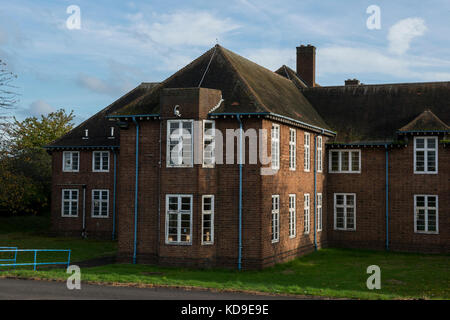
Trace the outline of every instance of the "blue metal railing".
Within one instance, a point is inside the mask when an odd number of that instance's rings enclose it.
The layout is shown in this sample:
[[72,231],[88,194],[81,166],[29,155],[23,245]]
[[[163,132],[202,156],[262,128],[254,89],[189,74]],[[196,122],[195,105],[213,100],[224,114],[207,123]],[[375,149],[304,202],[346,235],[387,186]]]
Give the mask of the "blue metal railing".
[[[19,249],[16,247],[0,247],[0,253],[5,252],[9,252],[14,253],[14,258],[6,259],[0,259],[0,262],[11,262],[9,263],[0,263],[0,267],[7,267],[11,266],[15,268],[17,266],[33,266],[33,269],[36,270],[37,266],[44,265],[61,265],[61,264],[69,266],[70,265],[71,251],[70,249]],[[38,262],[38,252],[67,252],[67,260],[63,261],[49,262]],[[19,252],[30,252],[34,253],[33,262],[17,263],[17,256]]]
[[0,253],[2,249],[3,250],[14,250],[14,256],[13,258],[5,259],[0,259],[0,262],[14,262],[15,265],[17,258],[17,251],[15,251],[19,248],[15,247],[0,247]]

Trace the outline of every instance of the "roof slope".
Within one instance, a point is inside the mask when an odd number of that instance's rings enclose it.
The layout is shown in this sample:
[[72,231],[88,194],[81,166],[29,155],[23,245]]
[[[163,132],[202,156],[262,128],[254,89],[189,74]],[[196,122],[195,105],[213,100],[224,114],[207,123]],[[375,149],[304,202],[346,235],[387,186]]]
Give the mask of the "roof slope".
[[284,65],[274,72],[294,82],[295,85],[299,88],[305,88],[309,87],[306,84],[294,70],[285,65]]
[[412,121],[406,125],[399,129],[399,131],[448,131],[450,127],[441,120],[430,110],[425,110]]
[[302,92],[326,122],[331,126],[332,130],[337,131],[336,142],[359,142],[390,141],[394,140],[396,131],[410,122],[426,109],[430,110],[445,123],[450,123],[450,82],[431,82],[425,83],[390,84],[304,88]]
[[240,112],[245,113],[270,112],[302,121],[308,124],[317,126],[327,129],[329,128],[325,122],[293,82],[275,73],[220,46],[217,45],[161,83],[148,93],[119,110],[116,114],[126,115],[139,114],[150,114],[159,113],[159,98],[162,88],[179,88],[198,87],[202,78],[201,87],[221,90],[224,102],[214,113]]
[[[105,118],[105,116],[116,111],[125,105],[138,98],[153,88],[158,83],[141,83],[141,84],[108,106],[92,116],[70,131],[60,138],[51,143],[48,147],[69,146],[79,147],[88,146],[115,146],[119,145],[119,130],[115,130],[115,139],[107,139],[110,134],[110,127],[116,126],[116,122],[112,122]],[[81,139],[85,134],[85,129],[88,129],[89,139]]]

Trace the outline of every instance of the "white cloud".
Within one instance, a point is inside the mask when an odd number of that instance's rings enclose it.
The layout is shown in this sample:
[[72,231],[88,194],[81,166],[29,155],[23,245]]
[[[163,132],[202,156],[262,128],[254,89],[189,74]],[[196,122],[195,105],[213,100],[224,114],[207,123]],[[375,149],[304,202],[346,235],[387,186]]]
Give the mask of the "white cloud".
[[403,54],[410,48],[410,44],[412,40],[416,37],[422,36],[427,30],[425,22],[422,18],[408,18],[399,21],[389,29],[388,35],[389,47],[389,51],[399,55]]
[[283,65],[295,65],[295,57],[296,53],[295,49],[282,49],[264,48],[259,49],[245,50],[243,54],[246,58],[260,65],[265,67],[270,70],[275,71]]
[[38,117],[42,115],[46,115],[50,113],[55,111],[55,109],[49,104],[43,100],[36,100],[29,105],[29,108],[24,111],[24,114]]
[[158,21],[150,24],[146,22],[143,15],[134,15],[131,19],[133,23],[130,30],[141,36],[147,37],[158,44],[162,44],[169,47],[176,46],[213,46],[216,41],[216,38],[220,38],[224,35],[239,28],[239,25],[229,18],[220,18],[206,11],[200,12],[184,12],[180,11],[172,14],[166,14],[156,17]]
[[[450,73],[442,72],[442,67],[450,67],[450,61],[438,59],[432,59],[407,55],[399,56],[386,54],[382,48],[365,48],[343,47],[336,46],[324,48],[318,50],[318,76],[328,74],[342,74],[351,77],[358,73],[363,74],[373,73],[386,75],[397,78],[401,78],[420,79],[420,81],[446,81],[450,80]],[[440,71],[433,71],[433,67],[435,69]]]
[[116,96],[132,88],[132,84],[122,79],[119,80],[111,78],[110,80],[104,80],[97,77],[89,75],[82,73],[77,76],[76,82],[82,87],[96,93],[105,94]]

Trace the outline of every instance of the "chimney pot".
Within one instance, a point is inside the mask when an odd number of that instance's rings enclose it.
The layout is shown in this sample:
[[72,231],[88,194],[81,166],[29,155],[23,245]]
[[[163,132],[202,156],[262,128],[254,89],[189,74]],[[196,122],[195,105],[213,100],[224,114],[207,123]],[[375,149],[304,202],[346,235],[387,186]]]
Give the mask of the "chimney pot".
[[356,85],[360,85],[360,81],[357,79],[348,79],[346,80],[345,81],[345,86]]

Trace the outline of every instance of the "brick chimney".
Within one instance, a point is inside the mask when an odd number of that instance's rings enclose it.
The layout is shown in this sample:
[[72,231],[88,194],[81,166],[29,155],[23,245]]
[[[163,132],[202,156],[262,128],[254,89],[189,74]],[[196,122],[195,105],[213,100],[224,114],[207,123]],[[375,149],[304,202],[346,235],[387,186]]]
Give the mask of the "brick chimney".
[[357,79],[348,79],[346,80],[345,81],[345,86],[358,85],[360,85],[360,81]]
[[310,87],[315,87],[315,75],[316,53],[316,48],[309,44],[306,46],[302,45],[296,48],[297,50],[297,73],[306,83]]

